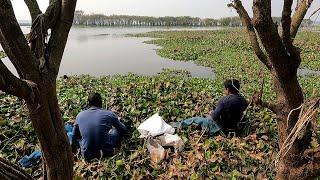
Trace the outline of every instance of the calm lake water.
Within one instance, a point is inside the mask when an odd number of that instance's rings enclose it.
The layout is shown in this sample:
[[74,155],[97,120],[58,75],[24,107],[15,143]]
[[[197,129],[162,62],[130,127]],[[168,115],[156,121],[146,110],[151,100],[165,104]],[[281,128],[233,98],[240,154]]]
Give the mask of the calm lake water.
[[[193,61],[176,61],[160,57],[156,53],[157,46],[143,43],[145,41],[151,38],[129,37],[124,36],[127,34],[144,33],[152,31],[183,30],[216,30],[220,28],[181,28],[137,27],[73,27],[70,33],[60,69],[59,75],[71,75],[88,74],[94,76],[114,75],[119,74],[124,75],[129,73],[133,73],[141,75],[147,75],[151,76],[163,71],[164,68],[190,71],[192,76],[206,78],[214,78],[214,71],[210,68],[196,65]],[[306,69],[300,69],[298,74],[302,76],[311,75],[320,75],[320,71],[314,71]],[[3,61],[8,67],[12,71],[16,74],[15,70],[7,58]],[[23,26],[22,29],[25,34],[30,31],[30,27]]]
[[[141,75],[154,75],[160,72],[165,68],[190,71],[192,76],[197,77],[213,78],[214,76],[212,69],[205,67],[199,66],[192,62],[176,61],[160,57],[156,53],[155,49],[160,48],[154,45],[142,43],[151,38],[125,37],[126,34],[142,33],[161,30],[204,30],[204,28],[140,28],[126,28],[90,27],[73,27],[71,30],[63,58],[60,70],[59,75],[65,75],[87,74],[97,76],[123,74],[133,73]],[[13,72],[14,70],[8,59],[4,61]],[[24,33],[29,33],[29,27],[22,27]],[[205,28],[205,29],[213,30],[218,28]]]

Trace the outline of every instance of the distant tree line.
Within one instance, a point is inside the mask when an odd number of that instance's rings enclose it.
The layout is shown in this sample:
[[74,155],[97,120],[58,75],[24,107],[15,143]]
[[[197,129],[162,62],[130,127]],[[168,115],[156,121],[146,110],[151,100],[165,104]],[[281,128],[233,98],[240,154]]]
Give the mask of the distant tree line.
[[[301,23],[301,27],[309,27],[315,25],[317,24],[313,23],[315,22],[309,19],[304,19]],[[276,22],[280,27],[281,23],[281,17],[273,17],[273,21]]]
[[[108,16],[101,14],[85,14],[85,12],[81,10],[75,11],[74,23],[75,25],[96,26],[181,26],[204,27],[220,26],[237,27],[241,27],[242,23],[239,17],[228,17],[219,19],[207,18],[202,19],[197,17],[184,16],[178,17],[173,17],[169,16],[163,17],[136,16],[120,15],[112,15]],[[302,26],[308,26],[312,25],[312,20],[305,20]],[[274,19],[279,25],[281,22],[281,18],[275,17]]]
[[187,16],[179,17],[157,17],[139,16],[117,15],[112,15],[108,16],[101,14],[85,14],[84,11],[76,11],[74,19],[74,25],[101,26],[218,26],[219,22],[215,19],[205,18],[207,19],[196,18]]

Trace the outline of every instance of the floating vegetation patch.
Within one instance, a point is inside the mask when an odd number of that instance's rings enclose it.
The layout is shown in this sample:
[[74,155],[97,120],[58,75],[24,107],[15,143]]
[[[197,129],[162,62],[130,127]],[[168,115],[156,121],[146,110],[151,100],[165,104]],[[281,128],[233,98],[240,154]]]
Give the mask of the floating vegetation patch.
[[[276,135],[275,122],[271,114],[267,111],[256,112],[253,108],[248,115],[251,124],[246,135],[251,135],[244,139],[238,138],[228,139],[220,136],[216,137],[201,136],[201,130],[191,129],[179,130],[178,133],[186,143],[186,148],[180,155],[170,151],[168,158],[159,165],[153,165],[150,161],[149,154],[144,146],[145,142],[138,138],[140,134],[135,128],[139,126],[140,122],[156,112],[160,112],[161,116],[168,122],[174,122],[194,116],[207,116],[213,108],[216,102],[222,93],[221,85],[212,80],[196,78],[185,78],[181,76],[171,75],[172,72],[167,71],[154,77],[145,77],[132,74],[125,76],[95,78],[87,76],[76,76],[58,80],[58,93],[60,106],[63,113],[63,119],[67,122],[73,122],[77,114],[86,107],[86,97],[91,92],[101,92],[105,100],[104,105],[116,111],[124,120],[134,122],[130,137],[123,142],[120,153],[113,157],[101,160],[91,164],[85,164],[78,155],[75,167],[76,175],[86,178],[110,177],[125,178],[152,178],[161,177],[165,178],[184,177],[239,177],[254,177],[258,175],[262,177],[274,177],[272,158],[275,154],[276,142]],[[37,148],[37,140],[28,117],[26,107],[14,97],[2,95],[0,105],[1,112],[0,141],[1,156],[15,162],[24,155],[29,154]],[[40,174],[40,165],[26,170],[36,176]]]
[[[237,78],[241,80],[243,94],[248,97],[261,88],[261,80],[265,78],[264,94],[263,98],[267,100],[273,100],[274,96],[270,75],[261,63],[257,60],[250,47],[246,34],[243,30],[223,30],[221,31],[185,31],[153,32],[137,36],[146,36],[158,38],[148,42],[162,46],[156,51],[159,55],[176,60],[193,60],[198,64],[214,68],[216,75],[216,79],[189,78],[187,72],[169,70],[152,77],[133,75],[94,78],[89,76],[72,76],[66,79],[59,79],[57,86],[58,97],[60,106],[65,122],[73,122],[77,114],[87,106],[86,98],[90,92],[100,92],[105,100],[103,105],[115,111],[126,121],[130,121],[133,125],[130,136],[125,139],[117,155],[89,164],[85,164],[80,156],[76,154],[76,160],[74,168],[76,176],[86,179],[108,178],[131,179],[180,178],[201,179],[206,178],[229,179],[254,179],[275,178],[275,170],[273,161],[278,150],[276,122],[275,117],[268,111],[264,109],[249,108],[246,116],[248,124],[243,137],[230,139],[219,136],[214,137],[202,136],[202,131],[192,128],[177,131],[178,135],[185,141],[185,150],[179,154],[169,151],[166,159],[158,165],[152,164],[143,140],[139,139],[139,134],[136,129],[142,121],[157,112],[168,122],[173,122],[196,116],[207,116],[213,109],[218,100],[222,96],[223,82],[226,78]],[[38,143],[24,104],[14,97],[0,94],[0,156],[4,157],[15,163],[23,156],[29,154],[37,148]],[[301,32],[295,43],[303,49],[302,54],[303,58],[302,67],[314,70],[319,70],[320,61],[318,47],[320,35],[313,32]],[[299,79],[307,98],[311,95],[313,89],[320,90],[319,76],[304,76]],[[26,170],[35,177],[40,177],[41,164]]]

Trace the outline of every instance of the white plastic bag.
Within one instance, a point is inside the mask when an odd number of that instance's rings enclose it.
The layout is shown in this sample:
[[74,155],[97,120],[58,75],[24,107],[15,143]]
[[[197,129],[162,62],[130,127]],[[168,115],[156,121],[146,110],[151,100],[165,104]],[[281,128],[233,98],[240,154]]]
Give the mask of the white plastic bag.
[[165,134],[162,136],[158,137],[158,138],[160,141],[162,146],[169,147],[174,147],[175,151],[176,152],[180,152],[182,151],[184,147],[184,143],[183,140],[177,135]]
[[147,148],[150,154],[151,160],[153,162],[158,164],[159,163],[164,159],[165,159],[166,155],[165,149],[155,140],[153,139],[148,139],[147,146]]
[[140,138],[145,138],[149,136],[151,136],[153,137],[167,133],[168,134],[174,134],[175,130],[173,127],[168,124],[160,117],[158,113],[156,113],[141,124],[140,125],[138,128],[138,130],[141,134]]

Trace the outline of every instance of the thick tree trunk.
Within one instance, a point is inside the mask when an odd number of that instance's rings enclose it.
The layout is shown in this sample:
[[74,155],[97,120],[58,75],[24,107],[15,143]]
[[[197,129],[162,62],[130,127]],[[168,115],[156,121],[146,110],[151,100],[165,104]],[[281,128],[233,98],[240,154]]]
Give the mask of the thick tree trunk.
[[[299,28],[313,0],[302,0],[297,2],[297,9],[293,14],[292,10],[293,0],[284,0],[281,22],[282,30],[282,35],[279,34],[278,26],[273,22],[271,14],[272,10],[272,0],[253,0],[253,18],[251,18],[243,6],[241,0],[234,0],[227,6],[235,8],[241,19],[242,23],[246,25],[246,29],[250,36],[250,41],[254,51],[261,62],[265,64],[272,74],[274,87],[277,99],[276,104],[264,103],[260,103],[276,113],[278,121],[277,122],[279,145],[281,152],[277,158],[278,163],[276,179],[309,179],[314,178],[320,174],[320,152],[312,152],[313,155],[308,160],[304,155],[311,143],[311,135],[312,133],[310,124],[303,124],[308,126],[302,132],[295,132],[300,133],[299,137],[289,135],[295,126],[301,126],[301,124],[297,124],[301,109],[298,108],[304,103],[303,93],[297,78],[297,70],[301,62],[300,49],[295,47],[293,43]],[[261,43],[257,40],[259,36]],[[260,47],[263,46],[264,50]],[[257,101],[259,104],[261,101]]]
[[56,82],[45,81],[47,82],[38,83],[39,92],[38,103],[32,103],[28,102],[28,107],[31,113],[31,118],[36,133],[41,145],[41,149],[43,153],[45,162],[43,162],[46,166],[46,174],[44,174],[45,179],[57,180],[64,179],[72,179],[73,175],[73,155],[69,146],[60,110],[58,104],[56,93]]
[[[9,94],[14,95],[26,101],[30,114],[30,118],[41,145],[41,149],[44,155],[43,160],[45,172],[44,179],[72,179],[73,165],[73,157],[64,128],[60,110],[58,104],[56,93],[56,80],[68,36],[73,20],[75,8],[77,0],[50,0],[50,4],[45,13],[41,13],[41,11],[36,0],[25,0],[26,3],[32,17],[32,24],[31,31],[27,39],[24,35],[18,23],[10,0],[0,0],[0,43],[14,66],[18,72],[20,78],[18,78],[11,73],[4,64],[0,62],[0,89]],[[51,34],[49,38],[49,42],[46,46],[45,39],[50,28]]]
[[[291,111],[297,108],[303,103],[304,99],[302,90],[300,86],[296,75],[282,77],[281,75],[277,75],[273,77],[274,85],[277,96],[277,104],[281,106],[276,113],[278,117],[278,125],[277,123],[279,138],[279,148],[281,148],[284,142],[288,136],[294,126],[298,120],[300,111],[301,110]],[[286,156],[280,159],[278,166],[276,179],[282,180],[287,179],[308,179],[311,177],[305,174],[304,174],[302,166],[303,166],[305,162],[302,158],[303,153],[308,146],[310,145],[311,135],[310,133],[306,133],[301,139],[297,139],[294,143],[289,151]],[[292,111],[292,112],[288,121],[288,115]],[[282,74],[279,72],[276,74]]]

